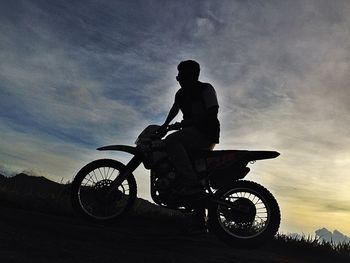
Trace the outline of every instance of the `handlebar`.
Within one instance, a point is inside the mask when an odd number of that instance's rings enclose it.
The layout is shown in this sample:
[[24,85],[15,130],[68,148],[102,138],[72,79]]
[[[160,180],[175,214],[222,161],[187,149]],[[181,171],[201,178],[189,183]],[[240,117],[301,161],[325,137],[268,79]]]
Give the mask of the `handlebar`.
[[176,130],[180,130],[182,128],[182,124],[180,122],[176,122],[176,123],[168,125],[166,128],[167,129],[158,129],[156,132],[157,135],[161,137],[163,137],[170,131]]
[[180,130],[182,127],[182,123],[180,122],[176,122],[173,124],[171,124],[167,126],[167,131],[178,130]]

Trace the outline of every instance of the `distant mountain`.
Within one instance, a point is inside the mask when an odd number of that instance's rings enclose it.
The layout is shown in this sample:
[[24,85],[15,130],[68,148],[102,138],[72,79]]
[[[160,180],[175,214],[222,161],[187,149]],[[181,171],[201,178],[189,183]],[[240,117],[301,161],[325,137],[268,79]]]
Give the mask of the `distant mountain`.
[[332,232],[325,228],[322,228],[315,231],[316,236],[320,238],[322,240],[327,242],[331,242],[337,244],[346,242],[350,242],[350,238],[337,230],[335,230]]

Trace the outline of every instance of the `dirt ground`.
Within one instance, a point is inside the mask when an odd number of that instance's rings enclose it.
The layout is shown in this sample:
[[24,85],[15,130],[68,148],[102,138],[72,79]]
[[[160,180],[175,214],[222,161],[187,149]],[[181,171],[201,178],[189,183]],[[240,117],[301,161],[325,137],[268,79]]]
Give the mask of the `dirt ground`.
[[230,248],[210,234],[196,235],[192,236],[184,234],[182,225],[178,222],[169,221],[158,224],[144,220],[127,220],[123,223],[116,225],[105,226],[89,223],[78,218],[64,217],[49,215],[36,212],[7,208],[2,208],[0,223],[0,262],[113,262],[247,262],[278,262],[266,255],[262,258],[256,258],[254,251],[241,251]]
[[[304,260],[296,255],[287,254],[281,251],[263,248],[252,250],[242,250],[229,247],[223,243],[211,234],[189,235],[184,232],[184,221],[163,219],[156,222],[150,218],[130,218],[120,223],[106,226],[90,223],[77,217],[48,215],[43,213],[12,208],[2,207],[0,214],[0,262],[37,262],[96,262],[100,263],[109,262],[231,262],[321,262],[317,259]],[[322,262],[336,262],[331,259]]]
[[[3,193],[0,197],[0,263],[12,262],[16,263],[33,262],[96,262],[100,263],[109,262],[202,262],[230,262],[234,263],[247,262],[288,262],[350,262],[348,258],[344,260],[330,256],[325,256],[328,252],[323,255],[312,251],[303,244],[295,245],[275,241],[255,250],[243,250],[230,247],[210,233],[198,235],[191,235],[186,232],[186,221],[183,215],[172,216],[161,208],[144,200],[138,199],[135,205],[135,212],[130,214],[121,222],[117,222],[107,226],[91,223],[76,216],[70,206],[68,186],[51,182],[44,178],[31,177],[23,175],[10,179],[2,178]],[[50,193],[56,193],[52,199]],[[33,194],[25,195],[30,190]],[[37,208],[46,208],[41,211]]]

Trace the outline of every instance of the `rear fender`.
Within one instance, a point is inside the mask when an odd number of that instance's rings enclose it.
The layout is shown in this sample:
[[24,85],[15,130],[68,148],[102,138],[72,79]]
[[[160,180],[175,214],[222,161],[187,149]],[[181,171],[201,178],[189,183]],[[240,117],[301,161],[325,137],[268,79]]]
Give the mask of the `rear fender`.
[[110,146],[105,146],[98,148],[97,149],[97,150],[102,151],[120,151],[129,153],[133,155],[136,155],[138,151],[137,151],[136,147],[129,146],[125,145],[108,145]]
[[254,161],[259,160],[270,159],[277,158],[280,154],[279,152],[275,151],[247,151],[244,158],[248,161]]

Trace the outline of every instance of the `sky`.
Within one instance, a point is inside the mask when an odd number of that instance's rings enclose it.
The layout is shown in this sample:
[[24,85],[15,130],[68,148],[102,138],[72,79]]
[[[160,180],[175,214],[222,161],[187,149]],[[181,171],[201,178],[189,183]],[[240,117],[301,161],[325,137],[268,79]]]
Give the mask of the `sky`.
[[[336,229],[350,237],[350,88],[350,1],[309,0],[263,1],[240,0],[220,1],[114,1],[110,0],[92,1],[14,0],[0,2],[0,171],[10,173],[25,171],[61,182],[70,181],[81,167],[94,159],[113,158],[127,162],[131,155],[95,151],[97,147],[112,144],[133,144],[138,134],[149,124],[163,124],[179,86],[175,79],[178,62],[192,58],[201,64],[200,80],[211,83],[216,90],[220,106],[221,137],[216,149],[275,150],[282,154],[278,159],[259,161],[249,166],[251,170],[246,179],[255,181],[263,185],[273,193],[281,207],[282,219],[280,232],[312,233],[319,228]],[[141,166],[135,173],[140,197],[150,199],[148,172]]]

